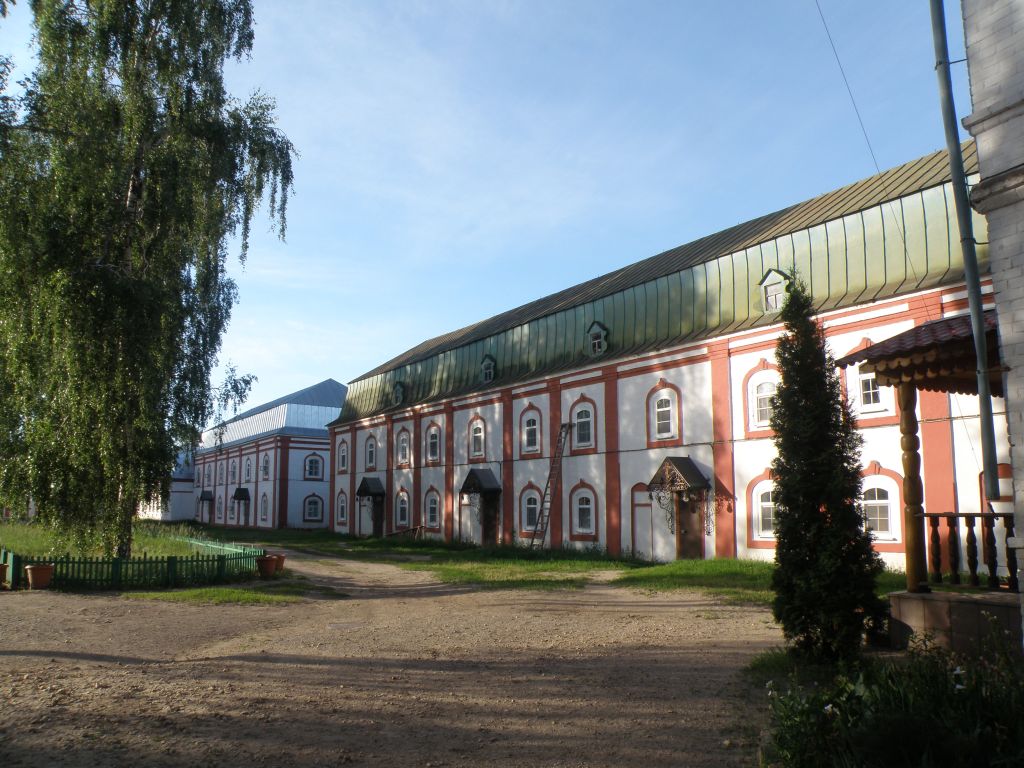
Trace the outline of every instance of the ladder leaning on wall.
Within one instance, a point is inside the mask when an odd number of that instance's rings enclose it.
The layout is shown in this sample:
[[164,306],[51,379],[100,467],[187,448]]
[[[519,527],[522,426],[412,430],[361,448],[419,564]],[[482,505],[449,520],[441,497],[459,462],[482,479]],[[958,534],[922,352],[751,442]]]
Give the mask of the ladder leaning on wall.
[[554,452],[551,458],[548,477],[546,483],[538,514],[538,518],[530,548],[543,548],[549,524],[552,495],[556,488],[561,474],[562,466],[562,459],[571,428],[571,423],[562,423],[560,428]]

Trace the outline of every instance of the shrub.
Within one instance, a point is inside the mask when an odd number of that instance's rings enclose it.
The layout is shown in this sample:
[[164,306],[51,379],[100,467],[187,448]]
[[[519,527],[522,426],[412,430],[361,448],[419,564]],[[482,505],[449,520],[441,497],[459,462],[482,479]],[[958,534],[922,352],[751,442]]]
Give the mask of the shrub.
[[845,768],[950,768],[1024,765],[1024,660],[1017,649],[1012,649],[1004,642],[990,641],[981,657],[969,658],[923,644],[912,649],[905,661],[862,665],[857,673],[836,676],[828,685],[809,689],[798,686],[782,694],[770,688],[772,723],[772,758],[777,764],[794,768],[840,767]]

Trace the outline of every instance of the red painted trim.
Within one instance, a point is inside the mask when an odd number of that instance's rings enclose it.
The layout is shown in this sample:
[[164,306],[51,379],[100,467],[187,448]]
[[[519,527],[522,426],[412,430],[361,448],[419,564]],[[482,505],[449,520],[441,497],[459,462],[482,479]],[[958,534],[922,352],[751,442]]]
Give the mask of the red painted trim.
[[277,511],[279,528],[286,528],[288,523],[288,483],[290,443],[289,437],[282,437],[278,445],[279,458],[278,463],[280,469],[278,477],[278,500]]
[[750,380],[756,375],[767,370],[772,370],[778,373],[780,369],[773,363],[769,363],[766,359],[762,358],[755,367],[748,371],[742,380],[742,389],[744,412],[744,434],[747,439],[770,438],[774,436],[774,432],[769,428],[763,428],[753,427],[753,412],[750,400]]
[[[349,489],[348,498],[350,501],[348,523],[348,533],[354,535],[358,535],[359,518],[358,517],[358,506],[355,495],[356,487],[356,472],[352,471],[348,475]],[[354,427],[348,432],[351,449],[349,460],[353,462],[357,461],[357,456],[355,447],[357,444],[357,432]]]
[[[351,513],[351,508],[348,501],[349,497],[344,490],[339,490],[335,497],[335,507],[332,511],[333,518],[332,525],[336,531],[343,531],[349,524]],[[339,526],[337,519],[338,512],[340,508],[340,502],[343,497],[345,501],[345,521]]]
[[724,558],[729,557],[735,558],[737,553],[737,527],[734,513],[735,483],[731,369],[727,342],[709,345],[711,361],[714,483],[716,501],[715,520],[715,547],[716,557]]
[[[467,426],[467,459],[469,463],[483,463],[487,462],[487,425],[485,419],[478,414],[469,419]],[[472,450],[473,444],[473,427],[478,421],[481,425],[482,429],[482,439],[481,443],[482,451],[481,455],[474,455]]]
[[[550,546],[554,550],[562,547],[562,490],[561,473],[550,489],[551,494],[548,525]],[[552,455],[554,454],[561,426],[561,389],[557,380],[551,380],[548,385],[550,410],[549,417],[550,443]]]
[[[519,420],[519,459],[531,459],[542,458],[544,454],[543,429],[543,415],[538,407],[528,401],[521,412]],[[526,429],[525,422],[528,415],[535,414],[537,421],[537,448],[529,450],[525,449],[525,443]]]
[[[571,541],[594,542],[599,541],[599,498],[593,486],[581,479],[576,485],[571,488],[568,496],[571,516],[569,529],[570,533],[569,537]],[[574,500],[578,492],[584,490],[588,491],[593,502],[592,514],[594,533],[578,533],[573,530],[573,525],[575,510]]]
[[[605,480],[606,550],[610,556],[617,557],[621,555],[621,500],[618,407],[618,379],[613,377],[606,382],[604,392],[605,420]],[[681,400],[676,406],[681,412]]]
[[[371,472],[377,470],[377,466],[380,447],[375,435],[374,433],[369,433],[363,443],[363,452],[364,472]],[[371,440],[373,441],[374,451],[373,450],[374,460],[372,464],[369,463],[367,459],[368,452],[367,447]]]
[[317,521],[307,520],[306,515],[306,504],[310,498],[315,498],[320,501],[321,517],[320,523],[323,523],[323,517],[326,513],[327,507],[322,497],[316,493],[311,493],[303,498],[301,512],[302,523],[313,522]]
[[[412,500],[408,491],[403,485],[399,485],[398,489],[394,495],[394,502],[393,507],[395,518],[393,521],[394,530],[404,530],[409,528],[412,517]],[[400,525],[397,518],[398,503],[402,495],[405,495],[407,514],[407,519],[404,526]]]
[[540,513],[540,506],[543,500],[543,489],[538,486],[529,480],[526,485],[521,489],[518,497],[514,500],[517,506],[517,524],[516,529],[520,538],[531,539],[537,537],[535,532],[526,530],[525,510],[523,505],[524,497],[529,490],[535,492],[538,498],[538,516]]
[[336,442],[338,455],[340,460],[341,450],[342,446],[344,446],[346,459],[344,467],[336,466],[336,474],[345,474],[349,472],[350,464],[352,457],[352,451],[348,439],[342,438]]
[[[325,471],[325,461],[323,456],[318,452],[314,450],[303,458],[303,481],[320,481],[324,479]],[[308,459],[314,457],[319,458],[321,467],[321,472],[319,476],[313,476],[308,474]]]
[[445,421],[445,426],[443,434],[445,442],[445,471],[444,524],[444,541],[451,543],[453,536],[454,506],[456,497],[454,491],[454,446],[453,409],[450,404],[446,404],[444,413]]
[[[328,516],[328,529],[337,533],[336,516],[336,482],[337,474],[333,470],[328,473],[329,484],[328,497],[328,504],[325,512]],[[329,430],[328,457],[333,469],[336,457],[331,451],[336,445],[336,434],[334,430]]]
[[[596,402],[582,392],[579,397],[572,404],[569,409],[570,419],[573,425],[570,432],[569,455],[589,455],[597,453],[599,443],[598,426],[598,416]],[[587,446],[577,447],[576,442],[576,430],[575,411],[583,404],[589,404],[591,412],[591,444]]]
[[[655,449],[673,447],[679,447],[683,445],[682,399],[682,393],[679,387],[667,381],[661,377],[655,386],[648,391],[645,402],[645,419],[648,449]],[[674,429],[675,427],[675,437],[658,438],[656,432],[656,413],[652,406],[652,401],[655,395],[666,390],[674,393],[675,401],[673,407],[675,419]]]
[[384,530],[385,534],[392,532],[392,528],[394,509],[394,480],[392,463],[395,449],[394,443],[393,422],[392,417],[387,417],[385,429],[386,450],[385,455],[385,464],[383,468],[385,475],[385,489]]
[[506,390],[502,395],[501,401],[503,436],[503,449],[501,473],[502,477],[502,501],[501,541],[506,545],[513,544],[515,506],[514,489],[513,481],[514,477],[514,440],[513,403],[510,391]]
[[[421,494],[422,469],[423,461],[415,461],[413,473],[412,520],[413,527],[419,527],[422,523],[422,519],[423,510],[421,506],[422,499]],[[417,417],[413,422],[413,429],[412,442],[410,446],[410,457],[412,460],[413,454],[413,446],[420,449],[422,436],[422,419]]]

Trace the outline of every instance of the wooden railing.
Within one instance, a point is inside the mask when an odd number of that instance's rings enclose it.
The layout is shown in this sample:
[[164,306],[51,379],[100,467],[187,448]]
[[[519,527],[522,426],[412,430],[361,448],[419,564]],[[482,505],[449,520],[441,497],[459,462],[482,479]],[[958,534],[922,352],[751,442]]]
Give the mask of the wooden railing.
[[[1012,513],[998,513],[990,511],[975,514],[944,512],[922,514],[929,526],[929,574],[931,582],[937,584],[943,583],[943,552],[948,560],[948,583],[958,585],[962,583],[961,572],[962,567],[960,525],[961,519],[966,529],[965,550],[968,586],[981,587],[981,578],[979,574],[979,542],[977,530],[980,522],[981,550],[988,572],[985,587],[989,589],[1001,589],[1001,583],[998,573],[998,550],[996,536],[996,523],[1001,520],[1006,528],[1003,543],[1008,589],[1012,592],[1019,592],[1016,555],[1016,550],[1008,545],[1008,540],[1014,536],[1014,517]],[[942,520],[946,522],[944,542],[940,525]]]

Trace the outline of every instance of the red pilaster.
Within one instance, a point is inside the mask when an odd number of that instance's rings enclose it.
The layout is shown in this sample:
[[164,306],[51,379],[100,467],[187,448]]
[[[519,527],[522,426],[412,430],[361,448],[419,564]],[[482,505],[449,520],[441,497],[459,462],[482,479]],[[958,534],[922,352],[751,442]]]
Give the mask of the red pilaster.
[[[562,493],[561,472],[559,471],[558,480],[551,488],[551,497],[549,527],[550,545],[552,549],[558,549],[562,547]],[[561,426],[561,409],[560,386],[558,380],[554,379],[548,385],[550,413],[549,418],[549,432],[550,438],[548,456],[554,456]]]
[[609,555],[616,557],[621,554],[621,506],[618,401],[617,374],[613,365],[605,371],[604,384],[604,406],[605,466],[606,547]]
[[454,504],[455,500],[454,487],[454,427],[453,408],[450,402],[445,404],[444,414],[445,418],[444,428],[445,444],[445,479],[444,502],[444,538],[445,542],[451,542],[453,538]]
[[714,483],[716,500],[715,519],[715,552],[717,557],[736,557],[737,551],[736,536],[734,451],[732,429],[732,394],[728,342],[709,343],[709,355],[711,363],[711,382],[712,394]]
[[513,453],[514,449],[513,412],[511,392],[507,390],[502,393],[501,398],[503,433],[502,482],[502,542],[510,546],[513,542],[513,528],[515,500],[514,495],[514,470]]
[[410,449],[410,458],[413,468],[412,526],[417,527],[422,525],[422,508],[421,475],[423,452],[421,426],[421,419],[418,413],[413,413],[413,430],[412,445]]
[[286,528],[288,519],[288,491],[289,485],[288,481],[290,450],[290,439],[286,437],[281,437],[277,444],[278,456],[278,475],[277,479],[278,487],[278,500],[277,511],[279,528]]
[[392,532],[393,512],[393,493],[394,489],[393,466],[394,447],[393,426],[393,418],[389,416],[385,420],[386,438],[386,450],[384,467],[385,475],[385,489],[386,493],[384,509],[385,513],[384,528],[385,534]]

